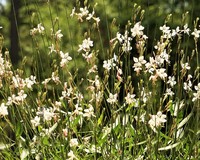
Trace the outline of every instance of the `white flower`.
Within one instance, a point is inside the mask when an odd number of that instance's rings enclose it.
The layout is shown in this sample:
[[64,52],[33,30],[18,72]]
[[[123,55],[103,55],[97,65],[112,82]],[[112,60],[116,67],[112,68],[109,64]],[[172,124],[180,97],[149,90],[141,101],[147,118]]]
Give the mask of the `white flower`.
[[126,39],[122,45],[122,49],[124,52],[128,52],[132,50],[130,39]]
[[164,34],[168,34],[166,35],[170,34],[171,30],[169,29],[171,28],[165,25],[164,25],[160,27],[160,29],[163,33]]
[[60,81],[59,77],[57,72],[52,72],[52,77],[51,78],[55,83],[59,83]]
[[172,87],[176,84],[175,77],[173,76],[171,77],[170,75],[168,78],[167,84],[168,84]]
[[115,64],[113,59],[109,59],[109,60],[106,61],[105,59],[103,62],[103,69],[104,67],[107,71],[111,71],[109,70],[117,65]]
[[25,79],[25,83],[28,89],[29,87],[31,90],[33,84],[34,85],[36,82],[36,76],[31,75],[30,77]]
[[167,88],[166,91],[165,96],[171,96],[171,98],[174,94],[174,92],[170,89],[172,88]]
[[92,116],[95,117],[94,113],[94,109],[92,105],[90,104],[89,103],[89,108],[85,109],[84,110],[83,117],[91,118]]
[[96,73],[98,70],[97,65],[93,65],[89,70],[87,74],[94,73]]
[[148,61],[145,65],[147,73],[148,72],[151,74],[153,74],[157,66],[153,57],[150,57],[149,62]]
[[188,82],[184,82],[184,88],[183,86],[184,90],[189,91],[193,90],[191,89],[192,85],[192,82],[189,80]]
[[162,55],[158,55],[155,57],[155,61],[158,66],[162,66],[164,63],[164,59],[160,56]]
[[199,38],[200,32],[200,30],[197,30],[195,27],[194,32],[192,32],[192,36],[193,34],[195,38]]
[[144,60],[144,56],[140,56],[138,59],[134,57],[134,62],[136,63],[145,64],[146,62],[146,60]]
[[50,50],[49,54],[54,53],[52,52],[56,52],[54,44],[53,44],[49,47],[48,47]]
[[94,54],[92,53],[89,54],[89,52],[85,52],[87,53],[83,53],[82,55],[86,60],[88,63],[91,62],[92,59]]
[[163,62],[167,62],[169,64],[170,62],[169,57],[169,53],[168,55],[165,48],[159,55],[156,55],[154,63],[155,63],[159,66],[161,66],[165,63]]
[[49,82],[50,82],[51,78],[49,78],[45,79],[43,82],[42,80],[42,84],[46,86]]
[[66,160],[75,160],[73,159],[77,160],[77,158],[74,154],[72,150],[69,150],[71,151],[67,154],[69,158]]
[[82,101],[83,100],[83,96],[80,92],[76,92],[75,95],[76,98],[78,103]]
[[136,101],[135,98],[135,94],[131,94],[129,92],[125,98],[127,104],[131,104]]
[[93,12],[88,14],[87,18],[85,19],[88,20],[92,19],[95,13],[93,9]]
[[78,104],[75,105],[75,109],[73,113],[73,114],[78,115],[83,115],[83,111],[82,113],[83,108],[78,106],[80,105]]
[[166,120],[166,115],[162,114],[162,112],[160,111],[155,115],[150,115],[151,118],[148,123],[152,129],[153,131],[157,133],[157,128],[161,127],[163,123],[164,123],[168,120]]
[[199,100],[200,100],[200,84],[199,82],[197,86],[194,86],[194,87],[196,91],[197,92],[193,93],[193,97],[194,96],[192,100],[193,102]]
[[74,147],[78,146],[78,139],[77,138],[73,138],[71,139],[70,140],[70,147]]
[[119,42],[122,43],[124,39],[124,36],[118,32],[117,31],[116,37]]
[[169,53],[168,55],[165,48],[163,52],[161,52],[160,57],[165,61],[168,63],[170,63],[169,58]]
[[191,73],[190,75],[189,73],[187,80],[190,80],[192,77]]
[[135,72],[136,71],[137,73],[141,72],[139,71],[142,70],[142,64],[143,66],[146,62],[146,60],[144,60],[144,56],[140,56],[139,58],[134,58],[136,57],[133,58],[134,62],[135,62],[133,66]]
[[107,100],[108,103],[113,104],[117,102],[117,94],[113,94],[111,93],[110,92],[109,97]]
[[41,153],[38,153],[37,155],[36,153],[35,160],[41,160]]
[[117,79],[120,81],[122,81],[122,75],[123,73],[121,68],[117,68]]
[[101,85],[99,80],[99,76],[97,75],[96,74],[94,83],[96,88],[99,89],[100,89]]
[[165,79],[167,76],[166,72],[165,74],[166,69],[165,68],[161,68],[156,70],[156,73],[162,80],[166,80]]
[[92,18],[96,21],[97,27],[99,25],[100,19],[99,17],[94,17]]
[[66,129],[62,129],[64,137],[67,137],[68,133],[68,128],[64,128]]
[[80,10],[81,14],[80,12],[81,17],[86,16],[87,16],[89,12],[87,8],[87,7],[83,8],[80,8]]
[[[121,44],[122,42],[122,49],[124,52],[128,52],[132,50],[131,43],[132,38],[130,37],[128,37],[129,32],[127,31],[125,31],[124,37],[123,35],[119,36],[121,35],[118,33],[117,34],[117,39],[118,39]],[[119,38],[121,37],[121,39]]]
[[43,33],[44,32],[44,28],[41,23],[37,25],[37,28],[39,33]]
[[72,10],[71,15],[70,13],[70,17],[73,17],[75,13],[75,6]]
[[144,158],[144,156],[143,155],[139,155],[135,160],[143,160]]
[[190,70],[191,67],[190,67],[188,63],[181,63],[181,65],[182,69],[189,70]]
[[141,122],[145,123],[143,122],[145,122],[146,112],[145,112],[141,114],[139,118],[137,115],[135,116],[134,117],[135,120]]
[[38,111],[37,114],[39,116],[43,116],[44,121],[51,121],[52,119],[55,115],[55,114],[52,108],[41,108],[41,111]]
[[[88,9],[87,8],[87,7],[83,8],[80,8],[80,13],[75,14],[77,15],[79,20],[82,22],[83,21],[83,17],[86,17],[89,13]],[[72,13],[71,15],[73,15]]]
[[154,46],[155,49],[159,51],[163,51],[165,49],[166,45],[167,44],[163,42],[161,43],[162,42],[157,42],[157,45]]
[[12,83],[14,86],[14,88],[24,88],[26,85],[25,81],[23,81],[25,80],[20,77],[18,76],[20,75],[16,75],[12,77]]
[[[153,93],[148,91],[148,93],[143,86],[140,94],[140,95],[143,102],[146,103],[148,101],[152,94]],[[137,99],[135,106],[135,107],[139,107],[139,102]]]
[[43,117],[45,121],[49,121],[53,118],[55,114],[52,109],[46,108],[48,109],[44,109],[43,113]]
[[93,41],[90,40],[90,38],[86,38],[88,39],[84,39],[81,45],[79,45],[79,47],[78,52],[82,51],[82,50],[86,52],[89,52],[91,47],[93,47]]
[[25,160],[30,153],[28,149],[23,148],[20,155],[20,160]]
[[155,75],[151,75],[149,78],[150,81],[151,79],[154,85],[157,80],[158,76],[156,73]]
[[63,33],[62,35],[61,30],[58,30],[55,34],[55,36],[57,40],[61,40],[62,36],[63,38]]
[[18,104],[22,103],[26,98],[27,96],[28,95],[24,93],[24,90],[21,90],[19,91],[17,97],[14,93],[11,97],[8,97],[8,100],[7,105],[11,105],[13,103]]
[[137,22],[134,26],[135,27],[131,28],[132,37],[138,36],[142,36],[143,34],[144,27],[139,23],[141,22]]
[[40,117],[39,116],[35,116],[35,118],[31,120],[31,123],[34,129],[36,127],[39,125],[40,125]]
[[60,53],[59,52],[61,59],[60,66],[63,67],[70,61],[73,59],[69,56],[69,53],[63,53],[61,50]]
[[97,91],[99,92],[95,93],[94,97],[95,97],[96,102],[100,102],[101,99],[103,94],[101,93],[103,92]]
[[0,107],[0,116],[4,116],[8,115],[7,105],[6,107],[5,103],[2,103]]
[[43,33],[45,28],[43,27],[41,23],[37,25],[37,28],[34,28],[30,30],[30,34],[32,35],[36,35],[34,34],[38,33],[42,34]]
[[172,30],[172,36],[175,36],[179,34],[180,32],[180,27],[178,25],[177,28]]
[[190,29],[188,28],[188,24],[185,24],[183,30],[182,31],[187,34],[189,35]]

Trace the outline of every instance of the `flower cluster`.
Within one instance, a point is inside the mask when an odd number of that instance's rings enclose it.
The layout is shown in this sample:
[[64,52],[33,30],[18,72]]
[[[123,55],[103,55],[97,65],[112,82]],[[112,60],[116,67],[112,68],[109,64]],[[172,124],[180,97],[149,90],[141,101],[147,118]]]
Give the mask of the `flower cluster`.
[[39,23],[36,28],[31,29],[30,31],[30,35],[34,36],[35,34],[40,33],[38,34],[43,34],[45,29],[43,25],[40,23]]
[[93,48],[93,41],[90,40],[90,38],[86,39],[84,39],[82,44],[80,45],[79,46],[78,52],[82,51],[87,52],[89,52],[91,48],[92,46]]
[[117,61],[116,56],[115,54],[114,57],[112,59],[104,60],[103,63],[103,68],[104,68],[108,71],[109,71],[114,68],[116,67],[116,61],[117,63],[116,59]]
[[[64,159],[85,159],[90,159],[96,156],[106,156],[103,158],[116,157],[113,153],[117,153],[117,159],[121,156],[123,150],[123,159],[129,159],[133,158],[129,151],[131,146],[141,146],[144,152],[151,150],[152,145],[161,145],[154,135],[162,132],[161,127],[166,126],[165,133],[162,133],[160,138],[170,140],[167,144],[171,144],[172,137],[177,137],[177,141],[184,137],[184,130],[188,125],[183,129],[183,127],[190,119],[193,113],[189,113],[190,109],[185,110],[185,108],[197,106],[200,99],[199,66],[199,62],[193,59],[199,51],[194,49],[191,57],[184,54],[184,50],[180,44],[183,36],[191,36],[196,44],[200,34],[200,30],[196,26],[192,32],[189,28],[187,24],[172,29],[166,23],[159,28],[161,35],[158,41],[152,45],[152,51],[150,54],[146,46],[147,42],[149,38],[145,35],[145,29],[141,21],[137,22],[131,22],[129,21],[124,31],[113,31],[114,38],[110,40],[109,49],[106,48],[105,55],[101,57],[100,53],[104,44],[99,45],[95,30],[101,34],[99,26],[100,19],[96,15],[94,9],[90,12],[90,8],[85,6],[79,9],[74,7],[70,16],[78,19],[77,23],[81,25],[93,23],[91,29],[84,33],[84,37],[78,45],[72,47],[77,48],[67,51],[62,42],[65,38],[64,31],[55,23],[49,34],[44,37],[48,37],[48,46],[44,45],[47,52],[45,56],[50,59],[47,64],[48,68],[39,65],[32,68],[27,72],[19,69],[14,70],[8,60],[0,53],[0,85],[1,93],[0,116],[16,133],[16,146],[20,148],[21,159],[24,159],[33,153],[36,159],[46,158],[42,152],[51,151],[55,151],[59,155],[62,150],[66,153],[62,155]],[[30,33],[36,43],[38,39],[36,36],[43,36],[45,29],[40,22],[36,28],[31,29]],[[174,40],[178,40],[177,51],[173,50],[173,46]],[[144,159],[145,155],[139,155],[135,153],[135,159]],[[153,143],[149,145],[148,141],[143,139],[146,134]],[[80,67],[72,62],[76,60],[78,56],[78,63],[81,61]],[[149,134],[149,130],[153,130],[154,134]],[[172,120],[167,122],[168,115]],[[194,60],[196,64],[189,63]],[[8,53],[4,53],[7,58]],[[42,147],[47,147],[41,151]],[[29,130],[32,132],[29,136]],[[23,138],[24,135],[29,138]],[[74,57],[72,60],[71,53]]]
[[132,41],[132,37],[129,37],[129,32],[127,31],[125,31],[124,35],[123,35],[118,32],[116,37],[118,41],[119,41],[122,46],[122,51],[124,52],[128,52],[132,50],[131,41]]
[[[122,51],[128,53],[126,52],[130,52],[132,49],[132,42],[133,38],[137,37],[136,38],[137,40],[137,44],[136,46],[140,53],[140,51],[142,51],[145,44],[145,40],[148,38],[143,32],[144,28],[141,24],[141,22],[137,22],[133,27],[133,28],[130,29],[130,32],[127,30],[125,32],[123,36],[121,33],[117,32],[116,37],[117,38],[112,39],[111,42],[112,42],[117,39],[119,43],[120,43],[122,47]],[[130,33],[131,31],[131,36],[129,36]]]
[[199,82],[197,86],[194,86],[194,87],[196,91],[197,92],[193,93],[193,97],[194,96],[192,100],[193,101],[195,101],[200,100],[200,84]]
[[72,18],[74,15],[77,16],[78,20],[80,20],[80,22],[83,22],[85,20],[90,21],[92,19],[94,20],[98,27],[100,20],[100,18],[95,16],[95,12],[93,9],[92,13],[89,12],[88,7],[80,8],[79,11],[81,12],[76,12],[76,8],[75,7],[72,9],[72,13],[70,15]]
[[117,103],[117,94],[113,94],[111,93],[110,92],[109,97],[107,100],[108,103],[112,104]]

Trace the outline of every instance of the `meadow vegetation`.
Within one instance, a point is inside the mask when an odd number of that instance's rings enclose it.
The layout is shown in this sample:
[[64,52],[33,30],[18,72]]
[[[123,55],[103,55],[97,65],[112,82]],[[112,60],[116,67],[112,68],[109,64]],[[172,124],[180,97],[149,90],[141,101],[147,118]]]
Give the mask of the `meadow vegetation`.
[[[170,24],[173,14],[168,14],[162,24],[156,28],[156,37],[154,32],[146,32],[151,30],[145,27],[145,11],[140,5],[132,3],[131,13],[125,23],[121,24],[115,17],[114,11],[110,19],[106,19],[106,23],[102,24],[103,12],[98,8],[99,4],[91,3],[84,3],[84,5],[70,5],[66,13],[66,17],[55,16],[49,1],[42,6],[49,10],[49,18],[47,22],[43,19],[48,17],[42,13],[37,5],[33,5],[38,12],[31,15],[31,20],[30,30],[23,31],[28,33],[27,41],[31,43],[31,47],[29,46],[24,49],[25,54],[21,55],[22,59],[17,66],[12,65],[9,54],[9,50],[4,49],[4,34],[0,38],[0,94],[1,98],[0,105],[0,158],[5,159],[53,159],[84,160],[93,159],[105,160],[114,159],[129,160],[186,159],[200,159],[200,85],[199,78],[200,74],[199,55],[199,39],[200,33],[199,18],[193,19],[193,25],[189,28],[188,11],[182,14],[181,24],[175,26]],[[0,33],[5,28],[1,26]],[[30,9],[28,5],[24,9]]]

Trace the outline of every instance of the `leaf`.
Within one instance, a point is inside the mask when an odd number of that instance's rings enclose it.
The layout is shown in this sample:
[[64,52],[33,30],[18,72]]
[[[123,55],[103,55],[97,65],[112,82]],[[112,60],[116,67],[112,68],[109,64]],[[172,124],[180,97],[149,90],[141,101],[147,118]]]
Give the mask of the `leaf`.
[[159,151],[168,150],[174,148],[180,144],[180,142],[177,142],[177,143],[170,145],[169,145],[165,147],[160,148],[158,149]]
[[98,126],[102,124],[103,123],[103,119],[105,110],[104,108],[99,118],[98,119]]
[[139,142],[136,144],[137,146],[140,145],[147,143],[147,140],[145,140],[140,142]]
[[49,130],[49,135],[57,128],[58,124],[59,123],[55,123]]
[[191,113],[178,124],[177,129],[179,129],[188,122],[188,121],[192,115],[192,113]]
[[43,136],[42,142],[43,144],[48,146],[49,145],[49,141],[47,136],[45,136],[44,138]]
[[16,131],[14,132],[16,132],[16,136],[17,138],[21,136],[23,131],[22,125],[21,122],[18,122],[16,127]]
[[161,132],[160,131],[160,136],[166,138],[164,139],[172,140],[172,138],[166,135]]

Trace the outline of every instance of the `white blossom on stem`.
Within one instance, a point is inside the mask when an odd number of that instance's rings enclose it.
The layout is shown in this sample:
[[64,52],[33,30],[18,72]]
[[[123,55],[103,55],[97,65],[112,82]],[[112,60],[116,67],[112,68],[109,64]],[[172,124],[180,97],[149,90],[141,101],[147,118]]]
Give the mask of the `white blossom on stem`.
[[197,86],[194,86],[194,87],[196,91],[197,92],[193,93],[193,97],[192,101],[194,102],[198,100],[200,100],[200,84],[199,82]]
[[153,131],[157,133],[157,129],[162,126],[162,124],[166,122],[167,120],[166,119],[166,115],[162,114],[162,112],[160,111],[155,115],[150,115],[151,118],[148,123]]
[[117,94],[113,94],[111,93],[110,92],[109,97],[107,100],[108,103],[113,104],[117,102]]
[[0,116],[4,116],[8,115],[8,112],[7,108],[8,108],[5,103],[2,103],[0,106]]

